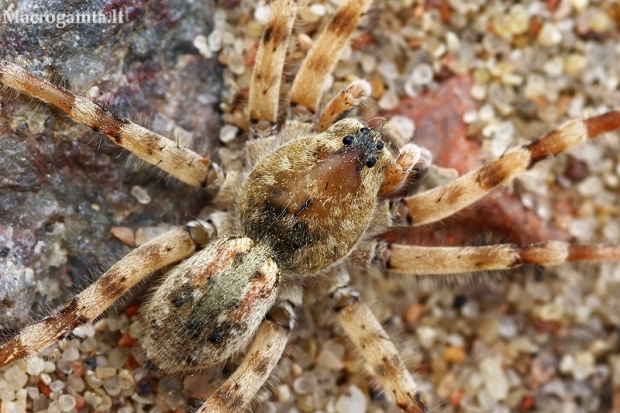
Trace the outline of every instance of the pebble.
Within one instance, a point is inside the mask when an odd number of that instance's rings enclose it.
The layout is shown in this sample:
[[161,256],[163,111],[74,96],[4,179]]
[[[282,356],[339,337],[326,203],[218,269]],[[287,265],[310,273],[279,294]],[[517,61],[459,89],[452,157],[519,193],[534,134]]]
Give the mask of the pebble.
[[25,386],[28,381],[28,376],[25,372],[27,368],[26,363],[16,363],[4,370],[4,378],[8,384],[9,388],[14,391],[17,391]]
[[152,202],[152,198],[151,197],[146,189],[140,186],[136,185],[134,185],[131,189],[130,193],[139,203],[143,205],[147,205],[151,203]]
[[77,361],[80,356],[79,350],[77,348],[73,347],[69,347],[62,355],[62,359],[68,361]]
[[110,230],[110,234],[119,240],[127,246],[132,247],[135,245],[135,238],[134,231],[127,227],[112,227]]
[[76,399],[72,396],[70,395],[64,394],[59,397],[58,402],[61,411],[65,412],[69,412],[70,411],[76,407]]
[[3,413],[26,413],[26,402],[24,401],[18,401],[14,402],[8,401],[4,401],[0,402],[0,412]]
[[392,110],[397,108],[400,103],[400,99],[397,94],[397,93],[391,90],[387,90],[381,97],[378,102],[378,106],[382,109],[387,111],[388,110]]
[[367,402],[364,394],[358,387],[354,385],[350,385],[347,394],[342,395],[337,399],[335,407],[337,413],[358,413],[366,411],[367,406]]
[[58,380],[53,380],[49,385],[50,390],[53,392],[57,392],[65,388],[65,382]]
[[222,142],[227,143],[232,142],[236,137],[239,130],[239,128],[235,126],[231,125],[224,125],[220,130],[220,134],[219,138]]
[[121,389],[126,390],[132,388],[135,383],[134,377],[133,376],[129,370],[125,369],[121,369],[118,375],[119,385]]
[[317,382],[315,376],[307,372],[303,374],[294,381],[293,385],[293,389],[297,394],[302,395],[307,394],[313,391],[317,386]]
[[498,326],[498,333],[501,337],[506,338],[512,338],[516,336],[518,332],[518,327],[513,317],[506,316],[502,318]]
[[542,46],[549,47],[555,46],[559,44],[562,40],[562,33],[554,23],[550,22],[546,22],[541,29],[539,34],[537,40]]
[[457,364],[461,363],[466,359],[467,355],[466,351],[462,347],[454,346],[449,346],[444,349],[443,354],[443,358],[446,362],[453,363],[457,363]]
[[103,387],[108,395],[113,397],[119,395],[122,389],[121,388],[119,382],[118,376],[113,376],[103,380]]
[[85,389],[85,385],[84,380],[80,377],[74,374],[69,374],[67,377],[67,385],[77,392],[81,392]]
[[316,360],[317,364],[326,368],[330,370],[337,371],[344,369],[344,364],[339,357],[334,354],[333,352],[326,348],[322,348]]
[[291,396],[290,388],[289,386],[285,384],[281,384],[276,387],[275,393],[277,398],[279,402],[283,403],[289,400]]
[[117,374],[117,369],[113,367],[97,367],[95,370],[96,376],[100,379],[105,379],[113,376]]
[[85,379],[87,384],[93,389],[96,389],[102,386],[103,382],[101,378],[98,377],[95,373],[95,372],[89,370],[86,373]]
[[505,399],[508,395],[509,385],[507,378],[502,366],[501,359],[498,357],[490,357],[483,360],[480,365],[480,370],[482,374],[486,389],[493,400],[498,401]]

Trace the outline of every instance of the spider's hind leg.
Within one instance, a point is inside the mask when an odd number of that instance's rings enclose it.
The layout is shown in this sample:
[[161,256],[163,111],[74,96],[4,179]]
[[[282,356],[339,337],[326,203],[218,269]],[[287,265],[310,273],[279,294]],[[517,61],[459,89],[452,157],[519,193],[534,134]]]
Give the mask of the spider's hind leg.
[[272,135],[276,128],[279,108],[279,101],[283,68],[296,12],[296,3],[292,0],[274,0],[271,4],[271,14],[260,41],[252,76],[249,99],[250,125],[252,135],[265,138]]
[[92,321],[101,314],[128,290],[150,274],[166,266],[186,258],[194,252],[198,243],[208,236],[201,226],[186,226],[188,227],[174,229],[147,242],[128,254],[108,270],[93,284],[75,297],[57,314],[25,328],[15,337],[0,347],[0,368],[25,356],[34,354],[69,334],[77,327]]
[[343,271],[333,277],[330,292],[334,307],[342,327],[364,359],[373,375],[375,375],[383,387],[385,392],[404,413],[427,413],[428,411],[416,384],[403,362],[397,350],[384,329],[368,307],[361,300],[358,293],[352,288],[348,286],[349,274]]
[[301,289],[292,286],[279,295],[280,302],[273,307],[267,314],[264,320],[259,327],[254,339],[243,360],[237,369],[215,392],[201,407],[197,413],[234,413],[239,411],[249,404],[253,398],[263,385],[280,359],[289,338],[289,334],[295,324],[294,308],[301,303]]
[[306,120],[314,115],[320,102],[325,80],[332,71],[347,41],[358,24],[360,19],[369,8],[372,0],[347,0],[339,8],[330,22],[314,43],[308,54],[304,60],[296,76],[292,87],[291,102],[293,111],[300,120]]

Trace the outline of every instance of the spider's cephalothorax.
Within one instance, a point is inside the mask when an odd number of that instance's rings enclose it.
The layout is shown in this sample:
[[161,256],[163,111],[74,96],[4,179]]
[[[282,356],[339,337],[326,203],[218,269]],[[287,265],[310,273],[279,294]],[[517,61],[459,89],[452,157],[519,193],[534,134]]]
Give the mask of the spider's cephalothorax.
[[349,283],[349,273],[372,266],[402,274],[451,274],[510,268],[525,264],[552,265],[567,261],[596,260],[620,260],[619,246],[577,246],[558,241],[524,246],[506,244],[460,248],[412,246],[382,241],[379,236],[400,222],[416,226],[438,221],[477,201],[493,189],[546,158],[575,147],[595,136],[620,127],[620,112],[614,111],[581,121],[571,121],[530,144],[512,149],[491,163],[442,186],[417,194],[407,194],[410,178],[430,166],[430,153],[408,142],[394,154],[382,140],[379,133],[353,117],[335,122],[371,92],[368,83],[357,79],[321,107],[322,87],[356,25],[370,6],[371,0],[345,0],[315,42],[301,65],[290,91],[291,119],[279,125],[281,75],[297,9],[293,0],[272,0],[271,13],[257,51],[249,96],[249,131],[256,137],[245,147],[245,170],[224,171],[208,159],[129,121],[120,119],[96,104],[34,76],[14,63],[0,61],[0,83],[60,108],[73,119],[109,136],[115,143],[191,186],[209,186],[220,191],[214,205],[218,209],[207,220],[191,222],[142,244],[109,269],[99,280],[71,300],[60,312],[26,328],[0,348],[0,367],[37,352],[70,334],[74,328],[94,320],[128,290],[151,273],[176,263],[141,309],[144,323],[141,341],[148,360],[161,369],[172,373],[210,368],[245,350],[245,357],[236,370],[204,403],[199,412],[239,412],[252,401],[280,358],[295,322],[294,308],[302,302],[302,289],[310,277],[320,291],[328,294],[341,325],[392,402],[404,412],[423,413],[427,411],[418,388],[382,326]]
[[349,119],[337,123],[321,134],[304,136],[269,155],[253,168],[244,185],[240,198],[239,214],[245,235],[270,246],[276,260],[281,267],[300,273],[310,273],[320,271],[344,257],[354,246],[368,226],[374,210],[376,196],[384,180],[385,172],[391,157],[380,138],[380,134],[358,121]]

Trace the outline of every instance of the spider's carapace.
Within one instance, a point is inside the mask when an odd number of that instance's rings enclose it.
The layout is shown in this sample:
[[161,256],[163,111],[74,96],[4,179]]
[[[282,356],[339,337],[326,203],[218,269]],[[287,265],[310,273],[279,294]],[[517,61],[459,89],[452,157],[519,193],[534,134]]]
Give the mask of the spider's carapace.
[[385,178],[386,169],[393,157],[381,140],[381,135],[358,120],[348,119],[335,124],[323,133],[294,141],[282,147],[258,163],[250,173],[241,194],[239,207],[241,222],[245,235],[270,247],[279,266],[300,273],[308,273],[320,271],[346,256],[356,244],[366,229],[374,212],[376,196]]

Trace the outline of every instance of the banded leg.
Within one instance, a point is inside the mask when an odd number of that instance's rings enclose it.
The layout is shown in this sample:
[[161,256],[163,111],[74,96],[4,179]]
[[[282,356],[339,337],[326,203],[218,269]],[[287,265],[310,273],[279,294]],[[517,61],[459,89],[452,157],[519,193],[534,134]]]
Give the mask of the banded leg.
[[469,172],[446,185],[400,200],[400,218],[405,219],[412,225],[417,226],[441,220],[470,205],[498,186],[509,181],[521,173],[533,167],[537,162],[575,147],[600,134],[620,128],[620,111],[614,111],[584,120],[572,120],[539,139],[529,144],[510,151],[498,159],[474,171]]
[[289,334],[295,323],[294,306],[301,304],[301,290],[295,287],[290,289],[289,294],[283,294],[283,300],[269,312],[260,326],[249,350],[238,368],[209,398],[196,413],[235,413],[243,410],[249,404],[265,382],[280,359],[289,338]]
[[292,0],[274,0],[271,4],[271,13],[258,48],[255,66],[253,70],[249,99],[250,119],[251,131],[254,136],[267,137],[273,134],[275,130],[279,107],[280,89],[284,64],[288,45],[296,13],[296,3]]
[[323,86],[328,75],[333,69],[347,41],[363,15],[369,8],[373,0],[346,0],[339,8],[329,24],[319,36],[313,45],[303,62],[293,82],[291,100],[296,115],[304,120],[313,116],[320,102]]
[[122,120],[87,98],[76,96],[67,91],[33,75],[17,65],[6,61],[0,61],[0,83],[57,107],[67,114],[71,119],[107,136],[116,144],[128,150],[145,161],[163,170],[181,181],[193,186],[206,186],[211,184],[217,179],[217,170],[208,157],[204,158],[188,149],[179,147],[175,142],[127,120]]
[[90,322],[101,314],[128,290],[150,274],[168,265],[184,259],[194,252],[197,244],[204,242],[208,237],[204,227],[192,224],[184,228],[174,229],[147,242],[128,254],[108,270],[93,284],[70,301],[60,312],[24,329],[15,337],[0,347],[0,368],[27,355],[34,354],[64,337],[77,327]]
[[385,391],[402,411],[408,413],[427,413],[428,410],[422,400],[416,384],[403,363],[396,349],[379,322],[366,305],[360,301],[359,294],[351,288],[346,286],[335,287],[331,294],[339,320],[343,328],[381,383]]
[[571,245],[567,243],[558,241],[550,241],[544,243],[522,246],[507,244],[473,247],[430,247],[394,244],[380,243],[375,250],[373,260],[389,270],[404,274],[419,275],[453,274],[492,270],[510,269],[525,265],[555,266],[565,262],[588,261],[620,261],[620,246],[614,245]]

